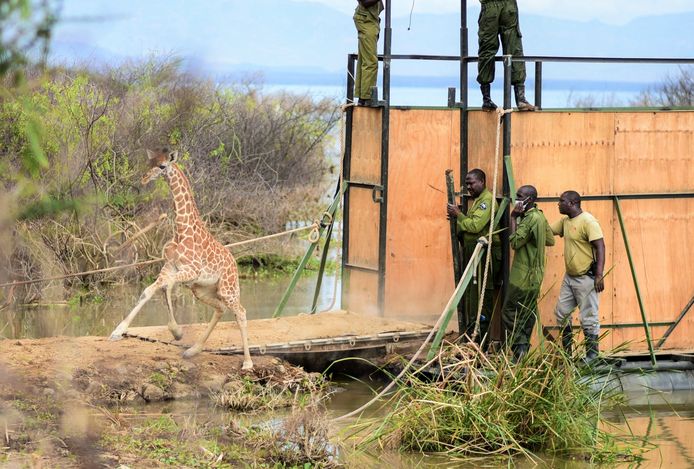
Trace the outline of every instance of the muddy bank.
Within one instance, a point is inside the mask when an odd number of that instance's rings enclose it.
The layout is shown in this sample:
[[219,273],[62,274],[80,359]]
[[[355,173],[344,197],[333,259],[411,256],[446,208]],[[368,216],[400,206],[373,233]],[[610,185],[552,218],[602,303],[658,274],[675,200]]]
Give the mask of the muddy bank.
[[308,375],[301,370],[272,357],[260,356],[254,357],[254,370],[241,371],[242,359],[240,355],[222,356],[203,353],[191,359],[182,359],[180,347],[131,339],[112,342],[102,337],[57,337],[33,340],[0,340],[0,362],[4,377],[0,382],[0,394],[4,399],[16,393],[54,397],[83,399],[93,404],[104,404],[124,402],[147,402],[176,399],[207,397],[212,393],[221,391],[227,383],[244,379],[262,383],[288,382],[302,379]]

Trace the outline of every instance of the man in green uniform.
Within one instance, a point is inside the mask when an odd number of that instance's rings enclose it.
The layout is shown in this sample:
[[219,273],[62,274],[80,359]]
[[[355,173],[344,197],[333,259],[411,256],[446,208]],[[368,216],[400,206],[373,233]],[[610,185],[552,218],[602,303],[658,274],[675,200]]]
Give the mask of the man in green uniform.
[[[465,186],[473,202],[467,213],[463,214],[455,204],[448,204],[447,209],[448,218],[456,220],[456,232],[463,249],[463,266],[467,265],[477,244],[477,240],[483,236],[488,236],[492,205],[496,213],[497,205],[492,194],[486,187],[486,174],[480,169],[473,169],[465,176]],[[473,332],[476,321],[484,274],[484,262],[480,262],[472,284],[468,286],[463,301],[464,322],[465,330],[460,330],[461,334],[465,333],[471,336]],[[479,340],[483,339],[487,332],[493,309],[494,272],[498,271],[501,259],[501,247],[499,237],[495,235],[492,241],[492,260],[484,295],[484,301],[480,326],[480,333]]]
[[[522,38],[519,25],[517,0],[481,0],[481,10],[478,22],[478,36],[479,46],[478,75],[477,80],[480,85],[483,98],[482,109],[491,111],[498,108],[491,99],[491,84],[494,80],[495,70],[494,58],[499,48],[499,36],[500,36],[504,55],[511,55],[517,57],[523,57]],[[534,111],[535,107],[525,99],[525,87],[526,71],[524,62],[513,62],[511,80],[514,88],[516,103],[519,111]]]
[[517,192],[517,201],[511,214],[511,234],[509,239],[511,248],[514,249],[514,257],[509,278],[509,283],[502,311],[502,319],[505,329],[507,346],[511,347],[516,361],[526,354],[529,348],[529,340],[537,317],[537,301],[544,275],[546,262],[545,247],[554,245],[554,238],[550,227],[544,215],[536,206],[537,192],[534,186],[527,185],[519,188]]
[[378,68],[377,49],[377,44],[380,32],[380,20],[379,16],[384,7],[381,0],[358,0],[358,5],[355,11],[353,18],[358,34],[358,60],[355,81],[355,88],[354,93],[359,105],[371,106],[376,104],[371,100],[371,88],[376,85]]
[[562,329],[562,345],[569,356],[572,352],[572,343],[571,314],[578,305],[580,321],[585,336],[586,348],[586,362],[596,359],[599,351],[598,338],[600,330],[599,319],[599,301],[598,294],[604,290],[604,281],[605,245],[600,225],[593,215],[581,209],[580,195],[574,191],[566,191],[559,197],[559,211],[564,217],[551,225],[552,233],[564,237],[564,253],[566,272],[561,287],[555,311],[557,323]]

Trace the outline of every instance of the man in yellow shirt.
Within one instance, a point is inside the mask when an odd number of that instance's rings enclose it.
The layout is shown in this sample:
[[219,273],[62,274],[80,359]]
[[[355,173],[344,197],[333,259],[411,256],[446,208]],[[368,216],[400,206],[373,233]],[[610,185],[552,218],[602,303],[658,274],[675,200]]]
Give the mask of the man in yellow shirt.
[[571,314],[578,305],[580,313],[580,321],[584,333],[586,346],[586,361],[590,362],[598,356],[599,317],[598,313],[599,303],[598,293],[604,291],[604,282],[603,278],[605,257],[605,246],[602,231],[596,217],[582,210],[580,195],[574,191],[566,191],[559,197],[559,212],[566,216],[551,225],[552,233],[564,237],[564,254],[566,270],[555,311],[557,323],[562,329],[562,343],[567,354],[571,355],[572,346]]

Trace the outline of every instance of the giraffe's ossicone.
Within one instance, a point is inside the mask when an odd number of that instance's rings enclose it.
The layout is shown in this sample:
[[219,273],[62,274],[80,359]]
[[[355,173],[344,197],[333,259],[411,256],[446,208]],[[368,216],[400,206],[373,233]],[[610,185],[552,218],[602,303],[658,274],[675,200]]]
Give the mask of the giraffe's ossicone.
[[143,185],[161,176],[165,177],[170,187],[175,213],[175,229],[173,239],[166,244],[163,249],[164,264],[155,282],[146,288],[133,309],[111,334],[110,340],[120,340],[144,304],[160,289],[165,295],[169,314],[168,328],[176,340],[182,338],[182,330],[175,320],[171,295],[174,286],[179,283],[188,284],[198,299],[214,308],[213,316],[205,332],[192,347],[188,348],[182,356],[189,358],[203,350],[204,344],[222,315],[225,309],[230,309],[235,315],[240,331],[244,354],[243,369],[251,369],[253,365],[248,346],[246,312],[240,302],[240,293],[237,264],[231,253],[210,234],[200,216],[188,180],[176,162],[178,153],[164,149],[159,151],[146,150],[149,157],[149,168],[141,180]]

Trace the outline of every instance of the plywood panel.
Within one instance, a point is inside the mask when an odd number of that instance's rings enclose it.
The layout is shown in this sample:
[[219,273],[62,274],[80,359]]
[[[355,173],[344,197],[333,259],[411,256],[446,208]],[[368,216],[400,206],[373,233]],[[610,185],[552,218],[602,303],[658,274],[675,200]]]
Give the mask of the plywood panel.
[[[558,297],[562,281],[565,273],[564,251],[564,240],[560,237],[555,237],[556,245],[547,249],[547,265],[542,290],[543,297],[539,304],[541,321],[543,325],[556,325],[554,310]],[[610,270],[614,264],[613,255],[614,243],[612,201],[583,201],[582,208],[596,217],[602,227],[606,248],[605,272]],[[613,294],[615,282],[614,275],[610,273],[605,280],[605,289],[600,296],[600,320],[602,324],[608,324],[613,322]],[[557,202],[539,204],[547,219],[551,223],[557,220],[562,216],[559,212]],[[578,311],[574,311],[573,316],[573,325],[580,325]],[[608,340],[604,345],[611,345],[611,337]]]
[[455,179],[460,180],[458,173],[459,163],[459,112],[455,110],[448,111],[432,110],[416,112],[397,110],[391,113],[391,124],[388,194],[388,227],[386,273],[386,314],[401,317],[422,317],[439,315],[454,288],[449,223],[446,217],[446,196],[445,169],[454,169]]
[[343,280],[346,284],[345,293],[342,308],[350,311],[377,316],[380,315],[378,308],[378,274],[375,272],[370,272],[353,269],[347,269]]
[[373,201],[371,189],[355,187],[350,187],[349,192],[350,201],[349,208],[349,263],[355,265],[363,267],[378,268],[379,221],[380,204]]
[[685,192],[694,190],[694,166],[692,162],[694,151],[694,112],[645,112],[643,113],[621,113],[616,115],[616,165],[615,192],[622,193]]
[[350,180],[354,181],[380,184],[380,176],[381,168],[380,164],[381,156],[381,136],[382,122],[381,111],[377,109],[361,107],[356,107],[353,112],[353,121],[351,155]]
[[[649,322],[673,321],[694,293],[694,250],[691,246],[691,235],[694,231],[694,199],[666,199],[662,200],[622,200],[622,209],[637,274]],[[615,228],[615,303],[618,307],[615,312],[615,322],[640,322],[640,313],[623,241],[617,224]],[[694,329],[694,314],[689,314],[667,341],[667,347],[691,346]],[[643,341],[645,335],[643,329],[628,329],[615,332],[615,342],[630,340]],[[646,348],[646,343],[638,343],[634,348]]]
[[[496,113],[480,111],[472,111],[468,113],[469,119],[468,156],[468,169],[478,168],[481,169],[487,174],[488,182],[488,186],[492,191],[492,179],[494,171],[494,152],[496,148],[497,120]],[[501,193],[502,189],[502,182],[503,170],[502,161],[499,160],[497,183],[497,193]],[[501,157],[502,153],[502,138],[500,135],[498,156]]]
[[535,185],[541,194],[547,196],[558,196],[566,190],[575,190],[582,194],[611,194],[613,189],[614,137],[614,113],[587,113],[516,113],[512,115],[511,152],[516,185],[530,184]]

